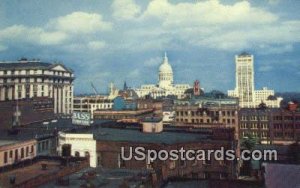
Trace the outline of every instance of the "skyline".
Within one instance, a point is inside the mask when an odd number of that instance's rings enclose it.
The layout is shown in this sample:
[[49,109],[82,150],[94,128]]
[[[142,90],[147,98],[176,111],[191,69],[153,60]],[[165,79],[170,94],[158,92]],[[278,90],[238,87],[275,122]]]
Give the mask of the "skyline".
[[13,1],[0,2],[0,60],[12,61],[25,57],[29,59],[38,58],[46,62],[60,61],[75,71],[75,93],[93,93],[89,83],[93,82],[100,92],[106,92],[109,82],[114,82],[121,89],[125,80],[130,87],[138,87],[142,84],[157,83],[157,71],[163,57],[164,52],[167,51],[170,63],[174,69],[174,83],[188,83],[192,85],[194,80],[198,79],[206,91],[217,89],[225,92],[235,87],[235,69],[234,56],[244,51],[254,54],[255,82],[255,88],[259,89],[265,86],[278,92],[287,91],[300,91],[299,46],[300,16],[296,11],[300,6],[300,2],[273,0],[261,2],[257,1],[187,1],[183,2],[162,0],[149,2],[128,0],[124,1],[116,0],[112,2],[100,1],[94,1],[88,4],[81,2],[73,3],[65,1],[30,1],[25,2]]

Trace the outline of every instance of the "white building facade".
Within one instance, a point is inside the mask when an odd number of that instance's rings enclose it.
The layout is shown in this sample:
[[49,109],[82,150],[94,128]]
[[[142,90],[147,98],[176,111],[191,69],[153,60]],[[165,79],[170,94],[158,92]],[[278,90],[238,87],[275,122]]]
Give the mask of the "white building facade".
[[280,102],[283,100],[280,97],[271,99],[269,97],[274,95],[275,94],[274,90],[269,90],[266,86],[265,88],[264,86],[262,90],[255,90],[254,85],[254,56],[247,53],[242,53],[242,54],[235,56],[236,72],[236,86],[235,90],[230,90],[228,91],[228,95],[232,97],[238,97],[239,99],[239,103],[240,107],[245,108],[253,108],[258,107],[259,104],[264,103],[269,107],[273,107],[275,108],[280,107]]
[[74,103],[73,110],[76,112],[88,112],[90,113],[92,118],[93,118],[93,112],[96,110],[107,110],[112,109],[113,105],[113,99],[110,99],[106,97],[100,96],[86,96],[84,97],[75,97],[74,99]]
[[59,155],[62,155],[63,151],[63,147],[66,145],[69,145],[71,149],[71,156],[78,157],[89,157],[91,167],[96,167],[97,165],[97,159],[96,144],[96,140],[94,140],[93,135],[94,134],[75,134],[69,133],[59,132],[58,139],[58,145],[57,150]]
[[188,89],[192,87],[188,84],[173,84],[173,71],[171,65],[169,64],[167,54],[166,56],[166,52],[161,65],[160,64],[158,75],[158,83],[156,86],[155,84],[143,85],[139,88],[134,90],[135,91],[139,97],[144,97],[147,95],[149,95],[154,98],[164,97],[169,95],[173,95],[178,97],[179,98],[180,98],[184,97],[184,92]]
[[31,61],[24,59],[17,62],[0,62],[0,101],[14,100],[25,99],[36,97],[48,97],[53,99],[54,105],[54,113],[59,114],[71,114],[73,107],[73,84],[74,76],[73,71],[67,68],[61,64],[57,64],[45,63],[38,61]]

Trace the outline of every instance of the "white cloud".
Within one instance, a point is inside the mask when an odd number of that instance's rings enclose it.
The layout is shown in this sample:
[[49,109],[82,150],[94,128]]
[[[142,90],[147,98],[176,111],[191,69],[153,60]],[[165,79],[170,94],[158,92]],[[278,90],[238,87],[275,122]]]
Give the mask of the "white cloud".
[[61,32],[48,32],[38,27],[27,27],[23,25],[14,25],[1,30],[0,31],[0,41],[4,41],[8,43],[13,42],[23,42],[35,44],[46,45],[54,45],[59,44],[66,40],[67,38],[66,34],[65,34]]
[[143,64],[148,67],[154,67],[158,66],[161,62],[162,61],[162,57],[153,57],[155,58],[151,58],[145,61]]
[[104,48],[106,44],[105,43],[104,41],[92,41],[87,44],[90,49],[94,50],[98,50]]
[[235,23],[248,24],[254,23],[256,24],[269,23],[277,20],[277,16],[271,13],[255,7],[251,7],[250,3],[246,1],[238,2],[233,5],[222,5],[219,1],[215,0],[209,1],[202,1],[194,3],[183,3],[173,4],[166,0],[152,0],[149,4],[146,10],[143,15],[144,18],[151,17],[155,17],[163,20],[163,24],[166,26],[174,26],[172,27],[181,26],[187,26],[189,25],[198,26],[206,24],[208,25],[221,24]]
[[249,1],[245,1],[237,2],[231,5],[226,5],[217,0],[179,3],[172,3],[167,0],[153,0],[148,5],[145,10],[134,18],[135,24],[132,28],[125,31],[125,38],[122,34],[123,39],[122,46],[127,49],[139,51],[152,50],[162,50],[167,48],[178,49],[182,48],[181,44],[185,44],[186,46],[208,48],[230,51],[237,51],[256,48],[260,49],[260,44],[269,47],[260,53],[279,53],[282,49],[282,53],[293,50],[293,44],[300,41],[300,35],[296,34],[300,32],[300,21],[283,21],[275,14],[262,8],[251,5]]
[[58,31],[64,31],[62,32],[81,34],[94,33],[100,31],[104,31],[111,30],[112,28],[112,23],[104,21],[102,17],[102,15],[94,13],[78,12],[73,12],[73,13],[60,17],[53,19],[50,21],[47,27],[52,28],[53,28]]
[[[101,49],[105,46],[105,42],[98,39],[95,33],[98,33],[102,31],[106,31],[112,29],[112,23],[103,21],[101,14],[78,12],[73,12],[71,14],[53,19],[48,22],[45,27],[31,27],[23,25],[13,25],[0,30],[0,41],[4,46],[0,50],[2,51],[12,45],[25,43],[44,46],[64,44],[60,46],[61,49],[69,51],[82,51],[87,48],[93,50]],[[84,34],[86,38],[82,41],[77,39],[81,39]]]
[[113,17],[118,20],[129,20],[134,18],[140,14],[141,10],[140,6],[136,4],[134,0],[114,0],[113,4],[112,2]]
[[59,44],[66,40],[67,39],[67,35],[66,34],[62,32],[57,31],[55,32],[41,32],[39,38],[40,44],[45,45],[52,45]]

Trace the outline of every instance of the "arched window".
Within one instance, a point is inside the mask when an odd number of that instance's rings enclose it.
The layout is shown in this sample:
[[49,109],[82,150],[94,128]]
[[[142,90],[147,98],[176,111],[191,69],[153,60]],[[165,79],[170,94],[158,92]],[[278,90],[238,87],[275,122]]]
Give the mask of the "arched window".
[[75,157],[80,157],[80,154],[77,150],[75,153]]

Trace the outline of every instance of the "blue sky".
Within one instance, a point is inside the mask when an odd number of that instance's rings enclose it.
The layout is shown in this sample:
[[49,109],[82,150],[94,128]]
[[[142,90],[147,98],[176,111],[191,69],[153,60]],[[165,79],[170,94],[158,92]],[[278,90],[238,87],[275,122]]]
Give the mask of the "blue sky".
[[246,50],[255,56],[255,75],[256,89],[266,86],[277,91],[300,91],[300,13],[300,0],[267,0],[261,1],[213,0],[209,1],[201,0],[196,1],[162,0],[145,1],[139,0],[116,0],[112,1],[98,0],[28,0],[24,1],[14,0],[2,0],[0,4],[0,60],[16,60],[22,57],[30,59],[37,58],[47,62],[60,61],[74,70],[76,75],[75,88],[76,93],[91,93],[92,89],[89,83],[93,82],[99,91],[103,92],[107,91],[108,83],[113,82],[121,88],[125,79],[130,87],[137,87],[144,83],[157,83],[157,70],[165,51],[167,51],[170,63],[173,67],[175,83],[192,83],[196,79],[200,80],[201,85],[207,91],[214,89],[225,91],[234,88],[234,55]]

